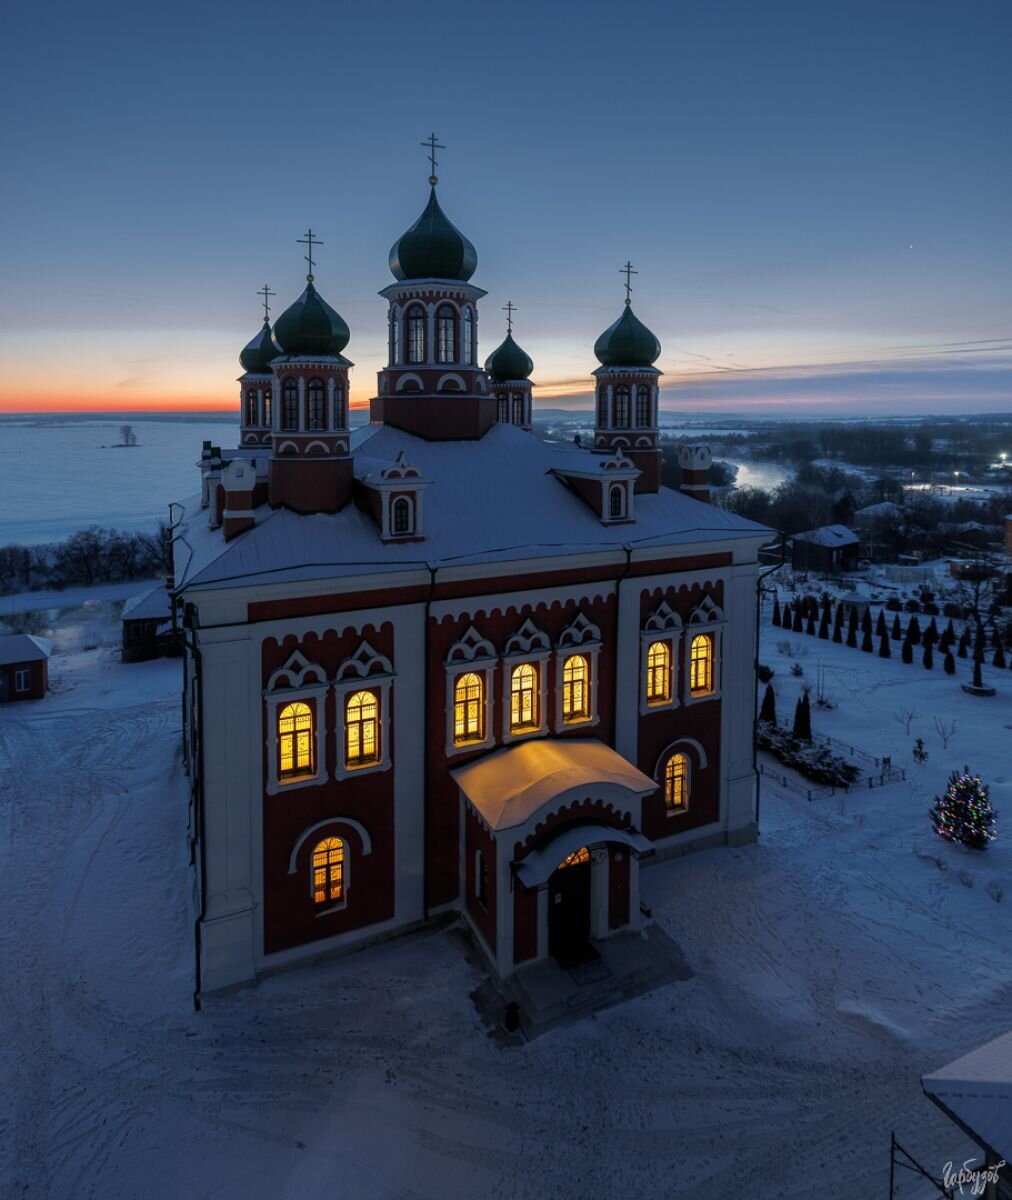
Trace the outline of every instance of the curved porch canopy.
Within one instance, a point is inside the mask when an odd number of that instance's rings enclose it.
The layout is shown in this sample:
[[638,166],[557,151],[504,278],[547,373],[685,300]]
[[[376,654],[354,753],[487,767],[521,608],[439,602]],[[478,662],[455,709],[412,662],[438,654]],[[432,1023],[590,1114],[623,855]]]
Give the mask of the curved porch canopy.
[[491,829],[497,832],[523,825],[542,808],[557,803],[565,793],[587,789],[619,789],[625,792],[629,801],[655,791],[659,785],[614,750],[596,739],[556,739],[539,738],[513,745],[450,771],[460,789]]
[[606,843],[619,843],[628,846],[636,857],[654,854],[654,848],[651,842],[641,834],[633,830],[623,830],[596,823],[589,823],[566,828],[540,848],[532,852],[514,867],[516,878],[528,889],[544,885],[566,857],[584,847],[592,847]]

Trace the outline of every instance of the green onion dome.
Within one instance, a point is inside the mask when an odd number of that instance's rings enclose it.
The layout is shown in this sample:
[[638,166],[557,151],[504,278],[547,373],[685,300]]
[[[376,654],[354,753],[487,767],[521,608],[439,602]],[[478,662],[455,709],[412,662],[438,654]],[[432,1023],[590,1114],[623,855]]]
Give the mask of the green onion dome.
[[527,379],[533,371],[533,361],[514,340],[511,333],[507,333],[506,339],[502,343],[485,361],[485,370],[493,380],[502,382]]
[[450,222],[441,209],[433,185],[427,206],[416,223],[396,241],[389,254],[389,267],[397,280],[409,280],[433,278],[466,281],[473,275],[477,265],[477,255],[473,244]]
[[245,372],[255,374],[266,374],[270,372],[270,363],[277,355],[277,351],[272,341],[271,330],[269,321],[265,319],[264,324],[253,339],[242,350],[239,357],[239,361]]
[[660,355],[661,347],[657,338],[634,314],[628,303],[621,317],[599,336],[594,347],[595,355],[603,366],[638,367],[650,367]]
[[278,317],[274,325],[273,340],[278,353],[294,357],[339,357],[350,340],[350,330],[343,318],[317,293],[310,278],[302,295]]

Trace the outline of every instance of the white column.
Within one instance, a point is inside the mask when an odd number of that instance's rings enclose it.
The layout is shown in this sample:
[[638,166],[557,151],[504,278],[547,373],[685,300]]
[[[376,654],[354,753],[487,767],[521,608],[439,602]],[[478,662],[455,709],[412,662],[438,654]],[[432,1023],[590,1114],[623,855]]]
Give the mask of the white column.
[[752,564],[734,565],[725,581],[724,606],[727,622],[722,640],[720,668],[721,673],[722,739],[725,760],[722,765],[721,819],[730,840],[751,840],[755,821],[755,778],[752,759],[754,686],[756,565]]

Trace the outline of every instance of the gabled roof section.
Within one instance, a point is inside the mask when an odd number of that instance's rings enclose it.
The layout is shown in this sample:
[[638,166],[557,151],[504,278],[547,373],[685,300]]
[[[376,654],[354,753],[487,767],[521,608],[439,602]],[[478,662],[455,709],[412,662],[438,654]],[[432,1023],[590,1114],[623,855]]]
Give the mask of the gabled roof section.
[[52,643],[49,639],[27,634],[13,634],[0,637],[0,665],[7,665],[46,660],[52,655]]
[[860,539],[857,534],[844,526],[836,524],[822,527],[794,535],[794,540],[830,548],[859,543]]

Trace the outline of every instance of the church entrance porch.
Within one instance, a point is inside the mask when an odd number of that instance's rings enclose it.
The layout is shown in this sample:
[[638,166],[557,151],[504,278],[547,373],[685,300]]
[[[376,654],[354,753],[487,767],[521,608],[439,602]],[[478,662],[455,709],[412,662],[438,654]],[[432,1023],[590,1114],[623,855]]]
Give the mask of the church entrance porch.
[[598,953],[591,943],[591,857],[588,849],[584,847],[566,858],[550,877],[548,885],[548,952],[562,968],[570,968],[598,958]]

